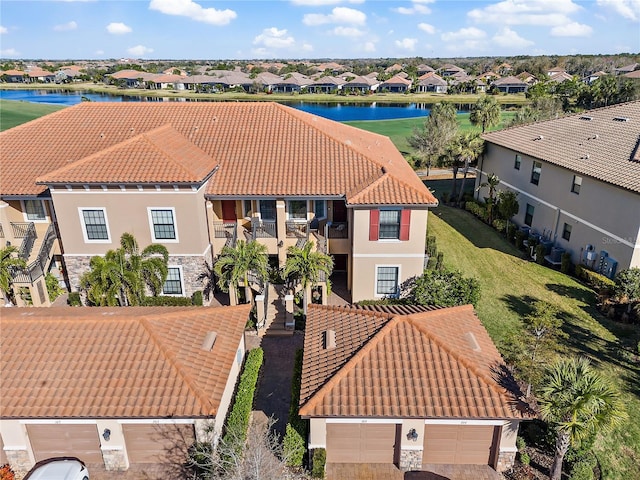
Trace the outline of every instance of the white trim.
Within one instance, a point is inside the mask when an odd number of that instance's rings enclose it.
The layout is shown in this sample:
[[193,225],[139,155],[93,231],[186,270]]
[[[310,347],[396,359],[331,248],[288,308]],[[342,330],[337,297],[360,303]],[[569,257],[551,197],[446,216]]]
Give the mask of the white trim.
[[496,419],[492,420],[465,419],[464,419],[425,419],[425,425],[490,425],[503,426],[509,420],[500,420]]
[[404,421],[401,419],[392,419],[370,418],[326,418],[325,424],[400,424]]
[[27,446],[26,445],[22,446],[6,445],[4,445],[3,450],[6,451],[14,451],[27,450]]
[[401,258],[424,258],[424,254],[402,254],[392,253],[370,254],[355,254],[355,253],[351,255],[354,258],[384,258],[388,259]]
[[104,452],[105,451],[124,451],[125,447],[121,446],[101,445],[100,449]]
[[400,450],[403,451],[422,451],[424,450],[423,445],[414,445],[402,446],[401,444]]
[[324,444],[308,444],[308,449],[325,448],[326,448],[326,443]]
[[514,446],[512,447],[503,447],[499,448],[499,451],[500,453],[505,452],[518,452],[518,448]]
[[[501,180],[500,183],[504,184],[505,186],[534,200],[552,209],[556,209],[562,214],[577,221],[590,228],[610,237],[618,242],[635,249],[640,248],[640,244],[634,244],[625,239],[603,229],[569,212],[547,202],[535,196],[508,183]],[[486,172],[481,172],[487,176]]]
[[[82,230],[83,236],[85,243],[98,244],[110,244],[112,243],[107,213],[105,207],[78,207],[78,209]],[[83,212],[88,210],[100,210],[103,212],[108,239],[88,239],[87,230],[84,218]]]
[[[153,184],[155,188],[141,191],[137,190],[138,184],[130,185],[131,189],[127,189],[127,185],[113,184],[88,185],[90,189],[86,190],[87,185],[82,185],[83,188],[73,189],[73,185],[68,185],[58,188],[52,185],[48,186],[49,191],[59,194],[99,194],[103,195],[112,193],[120,195],[122,191],[132,194],[169,194],[173,195],[178,194],[186,194],[193,195],[205,187],[208,182],[204,182],[199,188],[193,191],[193,185],[189,184],[183,184],[184,189],[175,190],[176,185],[166,185],[164,190],[161,185]],[[110,186],[119,188],[119,190],[102,190],[105,186]]]
[[[399,293],[400,284],[402,283],[401,278],[401,265],[393,264],[376,264],[374,274],[374,284],[373,288],[375,298],[383,298],[391,296],[396,297]],[[397,268],[397,278],[396,293],[392,295],[388,294],[380,294],[377,292],[378,270],[381,267],[386,267]]]
[[[305,199],[286,199],[286,206],[287,220],[297,222],[295,221],[304,222],[308,221],[309,211],[309,201]],[[290,207],[290,202],[304,202],[305,208],[304,218],[297,218],[291,217],[292,211]]]
[[[20,200],[23,217],[25,222],[40,223],[50,223],[50,218],[48,214],[47,215],[47,210],[44,199],[36,198],[31,199],[27,198],[28,199],[22,199]],[[40,220],[29,219],[26,206],[26,201],[39,201],[42,207],[44,215],[44,219]]]
[[116,419],[118,424],[182,424],[195,424],[197,419],[175,419],[153,418],[149,418],[147,419]]
[[184,278],[182,265],[167,265],[168,270],[169,269],[178,269],[180,278],[181,293],[178,294],[174,293],[165,293],[164,290],[164,285],[163,283],[162,291],[162,295],[164,296],[181,297],[185,296]]
[[[174,207],[160,207],[155,206],[151,207],[147,207],[149,224],[152,242],[153,243],[158,243],[162,244],[167,243],[179,243],[179,237],[178,232],[177,219]],[[153,211],[172,211],[173,226],[175,235],[175,239],[157,239],[155,236],[155,232],[152,214]]]

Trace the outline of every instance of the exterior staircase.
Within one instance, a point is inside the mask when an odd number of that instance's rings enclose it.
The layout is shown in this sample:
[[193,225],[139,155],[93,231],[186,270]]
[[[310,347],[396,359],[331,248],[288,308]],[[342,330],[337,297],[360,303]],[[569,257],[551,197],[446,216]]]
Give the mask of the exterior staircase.
[[260,329],[260,335],[275,336],[289,336],[294,334],[294,328],[286,327],[286,320],[287,316],[284,296],[286,292],[284,285],[275,285],[268,283],[266,294],[264,297],[266,304],[265,323],[264,328]]

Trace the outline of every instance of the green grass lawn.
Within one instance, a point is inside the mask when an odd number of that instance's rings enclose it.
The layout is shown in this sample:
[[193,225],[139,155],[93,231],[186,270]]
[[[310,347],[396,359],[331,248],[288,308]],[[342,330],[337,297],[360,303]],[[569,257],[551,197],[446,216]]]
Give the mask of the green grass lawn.
[[0,132],[42,116],[64,108],[63,106],[32,103],[28,102],[4,100],[0,100]]
[[569,336],[562,346],[561,354],[577,354],[587,356],[609,376],[615,379],[623,391],[629,419],[626,426],[607,436],[601,436],[596,443],[595,450],[605,479],[619,480],[640,479],[640,364],[629,351],[637,344],[639,336],[637,329],[608,320],[595,309],[596,298],[594,292],[572,278],[557,271],[523,259],[520,252],[489,227],[465,211],[444,206],[433,209],[429,219],[429,235],[436,235],[438,250],[444,252],[444,264],[480,280],[482,291],[481,299],[477,307],[477,314],[500,349],[507,337],[522,330],[521,316],[528,313],[533,301],[539,299],[558,305],[565,323],[563,329]]

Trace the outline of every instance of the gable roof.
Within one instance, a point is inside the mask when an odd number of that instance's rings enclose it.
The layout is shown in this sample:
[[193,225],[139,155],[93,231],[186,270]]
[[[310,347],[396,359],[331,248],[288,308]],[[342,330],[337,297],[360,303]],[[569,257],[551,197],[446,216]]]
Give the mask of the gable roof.
[[[503,387],[504,364],[499,353],[470,305],[443,309],[409,309],[405,312],[390,311],[371,311],[350,307],[313,306],[309,307],[306,326],[300,404],[300,415],[307,417],[482,418],[521,418],[523,414],[515,396]],[[335,331],[336,347],[324,349],[324,333],[327,329]]]
[[525,82],[518,78],[514,76],[508,76],[506,77],[498,78],[493,81],[493,85],[500,86],[506,85],[527,86]]
[[588,111],[556,119],[510,128],[495,132],[486,133],[482,136],[486,141],[573,171],[582,175],[594,178],[640,194],[640,162],[633,160],[633,153],[638,147],[640,140],[640,101],[636,101]]
[[[101,308],[97,307],[4,308],[0,320],[0,363],[2,367],[2,394],[0,398],[0,414],[2,418],[56,418],[155,417],[190,418],[216,415],[243,333],[250,306],[245,305],[234,307],[135,307]],[[201,349],[202,341],[210,330],[218,334],[211,352]]]
[[[435,205],[437,201],[388,138],[272,102],[112,103],[83,102],[0,133],[3,152],[0,195],[37,195],[45,192],[46,186],[36,184],[36,178],[42,181],[63,180],[65,175],[72,175],[79,181],[98,177],[123,182],[127,179],[152,183],[166,183],[202,179],[215,165],[220,167],[206,187],[208,196],[346,196],[347,204],[356,204],[355,196],[373,181],[387,174],[394,179],[392,196],[398,204]],[[121,162],[128,155],[141,164],[140,168]],[[190,160],[176,160],[187,151]],[[151,167],[148,163],[152,157],[159,162]],[[174,168],[177,161],[185,170]],[[109,158],[114,151],[119,157]],[[103,171],[108,164],[113,170]]]

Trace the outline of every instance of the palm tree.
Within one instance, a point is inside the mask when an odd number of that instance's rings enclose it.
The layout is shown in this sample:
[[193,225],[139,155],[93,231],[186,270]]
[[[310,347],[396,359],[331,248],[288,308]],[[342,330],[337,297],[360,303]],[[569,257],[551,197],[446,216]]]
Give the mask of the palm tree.
[[115,250],[109,250],[104,257],[98,256],[92,257],[90,261],[90,270],[84,273],[80,279],[80,288],[86,292],[87,299],[91,305],[98,306],[111,306],[126,305],[126,299],[123,280],[121,258]]
[[204,269],[198,276],[197,279],[199,282],[203,282],[203,294],[207,301],[215,293],[216,279],[214,268],[214,265],[205,260],[203,265]]
[[501,108],[496,99],[492,96],[485,95],[480,97],[472,109],[470,116],[470,122],[474,125],[480,125],[482,128],[482,133],[484,133],[486,129],[496,125],[500,122],[501,114]]
[[623,422],[626,416],[620,394],[608,378],[593,368],[586,358],[574,358],[560,359],[549,368],[543,380],[539,396],[539,402],[542,418],[553,426],[556,431],[555,455],[550,471],[550,480],[559,480],[561,476],[563,459],[570,445],[574,445],[599,433],[607,433]]
[[213,267],[214,272],[218,280],[218,286],[225,292],[235,293],[235,290],[240,282],[244,283],[248,299],[253,303],[253,296],[249,280],[249,272],[256,274],[261,284],[268,275],[268,258],[266,246],[255,241],[246,242],[242,240],[238,240],[235,247],[224,246],[221,252]]
[[463,168],[464,172],[463,180],[458,198],[458,202],[462,201],[468,168],[482,153],[484,146],[484,142],[476,132],[466,132],[457,135],[448,145],[445,153],[441,158],[441,164],[452,167],[453,173],[453,182],[451,198],[454,199],[457,191],[457,176],[460,168]]
[[14,255],[18,253],[18,247],[10,245],[0,249],[0,290],[2,291],[6,304],[13,303],[13,287],[12,289],[14,271],[26,268],[26,264],[25,260]]
[[333,260],[331,256],[313,249],[315,243],[308,241],[302,248],[294,246],[290,246],[287,251],[287,258],[284,269],[283,277],[298,281],[301,285],[303,289],[303,312],[306,318],[307,311],[307,307],[311,286],[319,281],[323,272],[326,276],[327,285],[330,285],[329,278],[333,270]]
[[489,195],[486,199],[488,218],[489,225],[493,223],[493,208],[496,202],[496,189],[500,182],[499,178],[496,174],[492,173],[487,176],[487,181],[480,184],[477,190],[488,187],[489,189],[488,195]]
[[122,257],[124,269],[123,274],[131,305],[140,305],[145,295],[145,286],[149,287],[153,296],[158,296],[161,292],[167,277],[169,256],[167,248],[160,244],[150,244],[140,252],[138,243],[134,236],[125,232],[120,239],[121,248],[119,253]]

